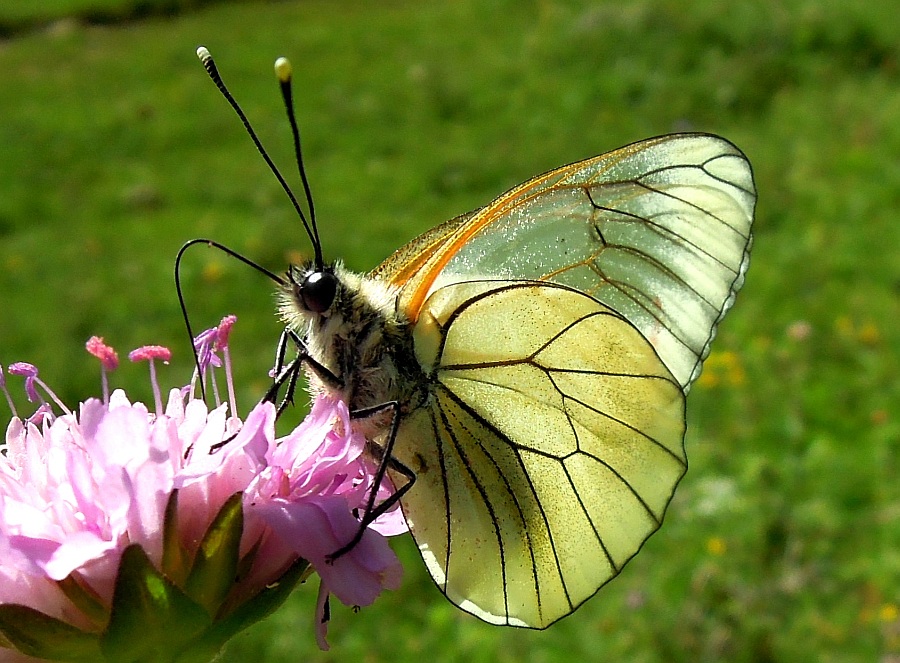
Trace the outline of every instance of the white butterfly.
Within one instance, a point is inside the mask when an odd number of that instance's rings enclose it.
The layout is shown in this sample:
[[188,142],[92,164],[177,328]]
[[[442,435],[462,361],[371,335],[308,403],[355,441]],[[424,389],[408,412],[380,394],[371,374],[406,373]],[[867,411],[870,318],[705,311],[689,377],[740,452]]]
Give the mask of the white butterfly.
[[661,523],[676,486],[685,471],[685,396],[700,371],[720,320],[732,304],[747,270],[756,193],[749,161],[732,143],[713,135],[693,133],[657,137],[545,173],[505,193],[485,207],[442,224],[405,245],[369,274],[359,275],[323,260],[314,221],[310,232],[317,259],[291,269],[281,283],[281,314],[303,349],[311,389],[337,395],[348,403],[376,458],[386,458],[410,529],[437,587],[456,605],[490,623],[543,628],[573,611],[620,571]]
[[[685,394],[699,373],[717,325],[743,282],[748,260],[755,195],[750,167],[742,152],[722,138],[700,134],[678,134],[652,139],[546,173],[504,194],[484,208],[439,226],[406,245],[368,275],[356,275],[336,266],[293,268],[282,306],[284,320],[305,339],[311,358],[341,380],[331,385],[311,369],[313,389],[335,392],[357,411],[397,402],[400,425],[389,453],[415,473],[415,482],[401,501],[410,530],[437,585],[453,603],[489,622],[542,628],[570,613],[616,575],[660,524],[675,487],[684,473]],[[380,449],[389,444],[391,416],[359,424]],[[329,283],[325,299],[311,304],[323,279]],[[394,473],[398,486],[408,481]]]

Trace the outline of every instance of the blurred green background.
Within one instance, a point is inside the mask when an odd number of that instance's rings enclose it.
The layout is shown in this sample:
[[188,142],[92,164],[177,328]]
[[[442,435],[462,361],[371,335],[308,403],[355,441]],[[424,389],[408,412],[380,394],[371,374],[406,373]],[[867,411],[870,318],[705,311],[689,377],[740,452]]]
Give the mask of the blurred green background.
[[[290,138],[270,66],[283,54],[294,62],[297,105],[326,253],[359,270],[370,269],[400,244],[446,218],[474,208],[534,174],[656,134],[693,129],[721,133],[742,147],[754,164],[760,196],[753,257],[746,287],[722,328],[702,380],[690,394],[687,448],[691,464],[662,529],[617,579],[573,615],[543,633],[491,627],[454,609],[435,589],[409,539],[394,542],[407,567],[404,586],[358,614],[335,605],[329,654],[316,650],[311,625],[315,587],[302,587],[283,610],[233,641],[222,661],[494,661],[900,661],[900,330],[900,18],[891,3],[666,1],[610,2],[288,2],[206,3],[171,0],[15,0],[0,7],[0,361],[31,360],[70,405],[98,391],[99,371],[81,347],[90,334],[102,335],[122,352],[145,343],[169,344],[177,354],[161,378],[169,387],[186,382],[192,367],[171,278],[177,247],[194,236],[213,237],[276,271],[309,251],[308,241],[279,188],[193,55],[196,45],[206,44],[275,159],[292,176]],[[240,318],[233,337],[243,412],[261,396],[278,329],[270,285],[255,272],[201,247],[189,256],[185,273],[188,305],[199,328],[233,311]],[[145,367],[128,365],[112,377],[137,398],[150,398]]]

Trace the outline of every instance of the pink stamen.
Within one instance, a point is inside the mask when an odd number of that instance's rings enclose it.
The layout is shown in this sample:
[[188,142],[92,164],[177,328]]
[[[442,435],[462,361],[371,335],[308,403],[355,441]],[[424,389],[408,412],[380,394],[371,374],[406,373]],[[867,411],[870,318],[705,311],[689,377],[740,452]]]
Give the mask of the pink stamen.
[[161,416],[163,412],[161,393],[157,379],[154,360],[158,359],[167,364],[171,360],[172,352],[167,348],[162,346],[148,345],[136,349],[129,353],[129,360],[133,362],[144,361],[148,361],[157,417]]
[[38,372],[37,368],[33,365],[26,362],[15,362],[8,367],[9,374],[25,377],[25,389],[27,397],[30,402],[44,401],[37,392],[35,386],[35,382],[37,378]]
[[227,347],[229,338],[230,332],[237,319],[236,315],[227,315],[221,320],[217,328],[216,342],[215,343],[216,349],[220,349],[224,350]]
[[226,375],[226,383],[228,391],[230,410],[233,416],[238,416],[234,386],[231,361],[229,348],[227,346],[223,348],[224,367]]
[[221,404],[221,399],[218,388],[217,382],[214,371],[209,371],[209,377],[210,385],[212,390],[215,403],[217,407]]
[[38,401],[44,405],[44,400],[37,391],[36,385],[41,387],[46,394],[56,403],[65,414],[71,415],[71,411],[62,402],[56,395],[38,376],[38,369],[32,364],[25,362],[16,362],[8,367],[8,370],[11,375],[25,376],[25,390],[29,401],[34,402]]
[[118,355],[112,347],[105,344],[102,337],[93,336],[85,343],[86,350],[101,361],[101,379],[103,400],[105,404],[109,402],[108,373],[117,369],[119,361]]
[[151,345],[147,345],[138,348],[130,352],[128,356],[129,360],[133,362],[144,361],[148,361],[158,359],[166,363],[170,362],[172,355],[171,350],[163,346]]
[[216,349],[220,349],[223,354],[225,373],[229,399],[230,409],[232,416],[238,416],[229,347],[228,342],[231,329],[237,320],[236,316],[230,315],[223,318],[217,329],[217,338],[215,344]]
[[99,359],[104,369],[108,371],[113,371],[118,368],[119,360],[117,353],[112,347],[105,344],[102,337],[92,336],[86,343],[85,347],[88,352]]
[[201,384],[205,384],[208,372],[211,386],[216,404],[220,404],[220,399],[214,372],[207,370],[211,367],[215,368],[221,366],[222,362],[216,353],[219,335],[218,327],[205,330],[196,336],[194,340],[194,345],[197,355],[197,359],[199,367],[199,375],[197,376]]
[[215,353],[215,349],[218,331],[217,328],[211,328],[200,333],[194,340],[194,346],[197,352],[201,375],[205,375],[206,369],[210,366],[217,367],[221,365],[221,361]]
[[12,414],[14,417],[18,417],[18,415],[13,401],[6,387],[5,375],[1,364],[0,367],[0,391],[2,391],[6,399]]

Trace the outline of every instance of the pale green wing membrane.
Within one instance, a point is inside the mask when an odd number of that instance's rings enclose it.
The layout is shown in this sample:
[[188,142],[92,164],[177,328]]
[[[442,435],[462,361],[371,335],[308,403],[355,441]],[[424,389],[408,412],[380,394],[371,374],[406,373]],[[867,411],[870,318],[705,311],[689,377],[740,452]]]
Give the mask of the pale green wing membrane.
[[751,169],[746,157],[727,140],[704,134],[673,134],[640,142],[542,175],[505,194],[473,216],[457,233],[458,241],[448,238],[442,267],[431,282],[431,290],[445,284],[473,278],[537,279],[562,283],[589,294],[629,320],[650,341],[685,391],[697,377],[718,323],[742,285],[748,262],[755,192]]
[[417,473],[416,483],[402,501],[411,530],[438,586],[455,604],[489,622],[542,628],[573,611],[619,571],[660,523],[676,485],[684,472],[684,393],[651,346],[627,320],[592,298],[567,287],[535,282],[470,281],[445,286],[430,294],[413,332],[417,355],[431,382],[431,398],[402,422],[393,454]]

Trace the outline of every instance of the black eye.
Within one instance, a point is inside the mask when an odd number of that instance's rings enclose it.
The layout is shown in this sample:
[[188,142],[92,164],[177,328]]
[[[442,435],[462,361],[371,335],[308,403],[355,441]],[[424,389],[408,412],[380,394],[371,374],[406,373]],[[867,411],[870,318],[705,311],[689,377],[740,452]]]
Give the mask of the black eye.
[[330,308],[334,300],[338,283],[337,277],[333,273],[326,271],[314,271],[307,276],[299,286],[299,297],[303,305],[307,310],[318,313],[322,313]]

